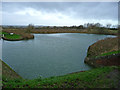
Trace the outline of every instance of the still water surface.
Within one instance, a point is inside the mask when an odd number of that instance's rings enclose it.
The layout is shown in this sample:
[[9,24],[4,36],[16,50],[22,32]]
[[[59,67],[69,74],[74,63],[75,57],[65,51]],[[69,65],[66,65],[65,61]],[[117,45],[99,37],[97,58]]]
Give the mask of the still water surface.
[[2,56],[2,60],[5,62],[22,77],[28,79],[36,78],[40,76],[44,77],[48,77],[62,75],[83,70],[88,70],[92,68],[84,63],[84,58],[86,57],[87,53],[87,49],[89,46],[90,45],[99,40],[108,37],[113,37],[115,36],[107,35],[102,35],[88,34],[70,33],[59,33],[57,34],[34,34],[35,38],[32,40],[14,41],[8,41],[2,40],[2,47],[3,45],[2,51],[3,49]]

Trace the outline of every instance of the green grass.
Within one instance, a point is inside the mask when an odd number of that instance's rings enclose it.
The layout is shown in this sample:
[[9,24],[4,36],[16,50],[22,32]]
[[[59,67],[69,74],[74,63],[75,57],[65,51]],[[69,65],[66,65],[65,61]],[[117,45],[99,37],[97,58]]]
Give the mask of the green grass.
[[6,34],[10,34],[6,32],[0,32],[5,35]]
[[2,34],[6,35],[4,34],[10,34],[6,32],[2,32],[1,30],[0,35]]
[[100,55],[102,56],[111,55],[113,54],[117,54],[120,53],[120,51],[113,51],[111,52],[106,53]]
[[16,34],[11,35],[9,34],[5,34],[5,36],[4,37],[8,39],[21,39],[21,36]]
[[0,32],[0,34],[4,34],[4,37],[7,39],[21,39],[22,38],[21,35],[17,35],[17,34],[10,35],[10,33],[4,32]]
[[108,88],[117,87],[114,85],[117,85],[115,81],[114,83],[113,80],[109,78],[106,78],[106,75],[113,70],[119,68],[120,70],[120,67],[115,66],[113,67],[105,67],[93,69],[88,71],[75,73],[62,76],[59,76],[47,78],[43,79],[39,78],[31,80],[20,79],[18,78],[14,79],[10,79],[10,78],[6,80],[4,76],[3,81],[3,87],[6,88],[99,88],[103,87],[105,88],[110,87]]
[[101,54],[101,55],[95,57],[107,56],[108,55],[116,54],[120,53],[120,50],[116,51],[114,51],[106,53]]

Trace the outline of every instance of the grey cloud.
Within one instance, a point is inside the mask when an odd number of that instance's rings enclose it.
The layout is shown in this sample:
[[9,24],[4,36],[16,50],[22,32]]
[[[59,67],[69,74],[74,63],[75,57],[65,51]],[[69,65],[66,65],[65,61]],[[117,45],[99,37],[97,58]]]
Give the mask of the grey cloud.
[[24,10],[26,8],[33,8],[39,11],[39,10],[47,13],[55,13],[59,12],[66,15],[72,17],[70,18],[79,19],[83,18],[88,19],[97,19],[102,20],[106,19],[117,20],[118,18],[118,5],[117,7],[118,3],[116,2],[33,2],[35,3],[31,2],[21,2],[17,3],[9,2],[7,3],[3,3],[2,5],[3,9],[3,13],[4,12],[12,13],[20,10]]

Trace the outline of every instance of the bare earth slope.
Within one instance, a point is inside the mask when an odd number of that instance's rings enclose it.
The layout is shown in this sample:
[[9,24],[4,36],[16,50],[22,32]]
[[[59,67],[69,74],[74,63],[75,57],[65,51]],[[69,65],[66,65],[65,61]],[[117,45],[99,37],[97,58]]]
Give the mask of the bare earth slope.
[[118,50],[118,38],[117,37],[115,38],[108,38],[101,40],[98,41],[90,46],[89,45],[88,52],[87,55],[88,53],[87,57],[97,56],[101,54],[114,51]]
[[87,56],[85,59],[85,63],[86,63],[95,67],[106,66],[116,66],[120,65],[120,53],[119,52],[114,54],[114,53],[110,55],[107,55],[107,54],[104,56],[102,56],[103,54],[111,52],[118,51],[118,37],[114,38],[107,38],[103,40],[99,40],[99,41],[90,46],[89,45]]

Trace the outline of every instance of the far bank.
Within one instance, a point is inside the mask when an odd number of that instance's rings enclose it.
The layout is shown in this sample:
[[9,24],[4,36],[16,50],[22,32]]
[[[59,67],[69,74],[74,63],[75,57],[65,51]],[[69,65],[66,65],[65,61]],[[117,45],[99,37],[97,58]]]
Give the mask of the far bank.
[[[113,30],[105,28],[89,28],[85,29],[73,28],[44,28],[38,29],[34,28],[30,29],[32,28],[26,28],[20,29],[22,28],[17,29],[7,28],[8,29],[3,29],[2,32],[4,33],[1,33],[5,35],[1,37],[5,40],[15,41],[30,39],[34,39],[34,35],[31,33],[42,34],[46,34],[61,33],[82,33],[91,34],[95,34],[110,35],[118,35],[118,30]],[[13,33],[13,35],[10,34]]]

